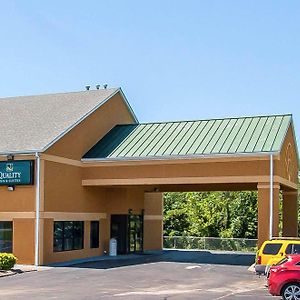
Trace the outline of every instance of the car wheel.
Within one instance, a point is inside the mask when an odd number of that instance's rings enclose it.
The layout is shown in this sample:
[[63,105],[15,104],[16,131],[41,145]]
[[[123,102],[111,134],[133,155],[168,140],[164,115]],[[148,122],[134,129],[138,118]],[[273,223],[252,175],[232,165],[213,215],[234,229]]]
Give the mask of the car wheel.
[[296,283],[292,283],[285,285],[282,291],[282,296],[284,300],[300,300],[300,285]]

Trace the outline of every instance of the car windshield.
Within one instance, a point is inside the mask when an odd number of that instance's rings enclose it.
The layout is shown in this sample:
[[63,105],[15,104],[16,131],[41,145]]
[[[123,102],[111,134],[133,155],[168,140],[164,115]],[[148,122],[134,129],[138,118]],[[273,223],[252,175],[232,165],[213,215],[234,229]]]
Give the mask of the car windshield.
[[270,244],[266,244],[263,250],[263,254],[270,255],[276,255],[279,251],[282,245],[282,243],[268,243]]

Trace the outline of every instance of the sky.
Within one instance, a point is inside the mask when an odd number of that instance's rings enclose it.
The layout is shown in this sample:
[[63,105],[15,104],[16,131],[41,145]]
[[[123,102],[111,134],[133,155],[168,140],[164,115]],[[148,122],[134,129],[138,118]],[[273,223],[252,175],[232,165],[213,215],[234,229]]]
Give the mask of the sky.
[[111,87],[122,87],[140,122],[183,120],[292,113],[294,118],[297,140],[300,141],[300,1],[256,0],[249,1],[213,0],[168,0],[134,1],[128,0],[100,1],[64,1],[0,0],[0,97],[85,90],[85,85],[107,84]]

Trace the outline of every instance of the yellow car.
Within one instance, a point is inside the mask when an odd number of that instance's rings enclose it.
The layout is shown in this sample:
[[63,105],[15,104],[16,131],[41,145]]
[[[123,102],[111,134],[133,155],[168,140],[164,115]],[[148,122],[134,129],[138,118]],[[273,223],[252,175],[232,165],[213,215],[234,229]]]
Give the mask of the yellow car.
[[264,242],[261,247],[258,251],[256,257],[255,271],[259,274],[266,274],[271,266],[276,264],[283,258],[288,254],[300,254],[300,239],[294,238],[275,238]]

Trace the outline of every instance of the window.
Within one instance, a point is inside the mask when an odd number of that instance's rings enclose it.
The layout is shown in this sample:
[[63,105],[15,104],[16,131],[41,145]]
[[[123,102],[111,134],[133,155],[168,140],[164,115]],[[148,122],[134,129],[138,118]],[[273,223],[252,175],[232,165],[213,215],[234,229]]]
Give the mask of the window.
[[10,221],[0,221],[0,252],[3,252],[12,253],[12,249],[13,233],[13,223]]
[[271,244],[266,244],[263,251],[263,254],[272,255],[276,255],[279,251],[282,245],[282,243],[273,243]]
[[90,228],[90,248],[99,248],[99,221],[91,221]]
[[289,244],[286,249],[286,254],[300,254],[300,244]]
[[84,237],[84,221],[55,221],[54,224],[54,245],[53,243],[54,252],[66,251],[83,249]]

